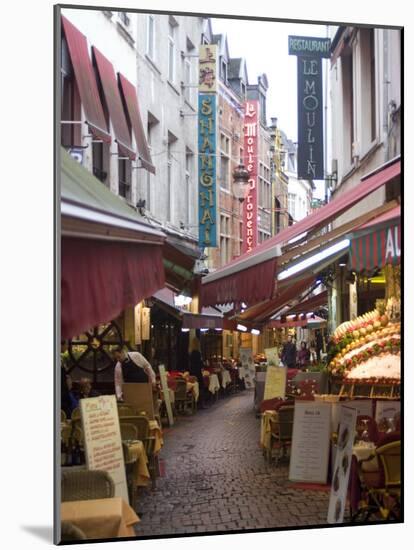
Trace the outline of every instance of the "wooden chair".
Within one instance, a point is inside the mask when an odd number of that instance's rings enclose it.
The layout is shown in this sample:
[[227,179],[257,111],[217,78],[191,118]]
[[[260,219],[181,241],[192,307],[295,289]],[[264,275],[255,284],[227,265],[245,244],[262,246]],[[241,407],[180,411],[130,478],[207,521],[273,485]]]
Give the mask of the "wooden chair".
[[61,482],[61,502],[83,500],[89,500],[105,498],[111,498],[114,496],[115,488],[112,477],[106,471],[92,470],[84,470],[70,471],[66,470],[62,471]]
[[269,462],[272,462],[272,450],[277,447],[278,453],[276,460],[276,465],[281,457],[286,456],[287,447],[290,447],[292,439],[293,426],[294,406],[290,405],[284,405],[279,408],[276,421],[271,420],[271,444],[269,456]]
[[175,407],[177,411],[185,412],[189,407],[192,415],[194,414],[195,408],[195,401],[193,393],[187,391],[187,384],[185,380],[177,380],[176,388],[174,392],[175,398]]

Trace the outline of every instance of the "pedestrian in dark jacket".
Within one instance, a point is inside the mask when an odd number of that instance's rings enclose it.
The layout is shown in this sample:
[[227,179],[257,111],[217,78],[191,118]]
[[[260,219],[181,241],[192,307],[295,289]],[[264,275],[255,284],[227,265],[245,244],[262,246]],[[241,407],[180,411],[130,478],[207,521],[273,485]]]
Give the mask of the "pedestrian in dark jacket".
[[284,365],[290,368],[296,368],[296,346],[294,343],[291,335],[288,335],[288,338],[283,347],[281,355],[281,359]]
[[300,368],[304,369],[305,368],[309,365],[310,359],[310,351],[307,347],[307,343],[304,341],[301,342],[301,347],[297,354],[297,364],[298,362]]
[[199,385],[199,402],[200,408],[204,408],[205,403],[206,399],[206,392],[204,386],[203,377],[203,373],[202,373],[204,365],[202,357],[200,350],[200,343],[198,339],[194,338],[191,345],[191,350],[189,358],[189,371],[190,375],[196,377]]

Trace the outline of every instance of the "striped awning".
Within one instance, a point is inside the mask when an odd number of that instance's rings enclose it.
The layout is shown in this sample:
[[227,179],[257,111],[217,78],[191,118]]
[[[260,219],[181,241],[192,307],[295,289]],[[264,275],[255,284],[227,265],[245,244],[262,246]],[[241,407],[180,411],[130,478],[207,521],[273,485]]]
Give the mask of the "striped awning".
[[400,205],[374,221],[364,225],[357,231],[349,235],[350,240],[349,255],[349,269],[358,272],[371,272],[377,268],[382,268],[385,264],[395,265],[399,265],[401,257],[401,240]]

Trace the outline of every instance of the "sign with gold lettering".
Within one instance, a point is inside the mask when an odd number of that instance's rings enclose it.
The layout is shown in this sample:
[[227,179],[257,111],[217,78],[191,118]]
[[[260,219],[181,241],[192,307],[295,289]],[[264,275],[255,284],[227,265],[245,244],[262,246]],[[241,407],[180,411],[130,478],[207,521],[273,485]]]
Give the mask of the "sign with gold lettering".
[[259,114],[259,101],[246,101],[244,105],[244,164],[249,174],[249,189],[243,204],[243,234],[242,253],[249,252],[257,245],[257,219],[258,215],[257,196],[258,164]]
[[217,213],[216,190],[216,95],[212,94],[199,94],[198,129],[198,175],[199,233],[199,247],[217,247]]
[[217,45],[201,45],[199,53],[199,93],[217,93]]

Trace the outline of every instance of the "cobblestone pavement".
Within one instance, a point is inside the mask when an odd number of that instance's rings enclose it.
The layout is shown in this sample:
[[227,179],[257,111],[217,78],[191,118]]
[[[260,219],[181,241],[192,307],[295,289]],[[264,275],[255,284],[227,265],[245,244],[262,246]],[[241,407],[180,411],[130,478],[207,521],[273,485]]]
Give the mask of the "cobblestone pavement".
[[157,479],[157,487],[155,491],[145,488],[138,495],[137,512],[141,519],[136,528],[137,536],[177,535],[191,533],[206,533],[214,531],[233,531],[305,525],[321,525],[326,523],[329,492],[293,489],[288,479],[288,468],[286,463],[267,465],[259,447],[260,423],[253,410],[253,396],[251,392],[245,391],[239,394],[223,398],[206,410],[199,410],[195,416],[179,416],[176,424],[164,432],[164,446],[160,454],[164,467],[164,476]]

